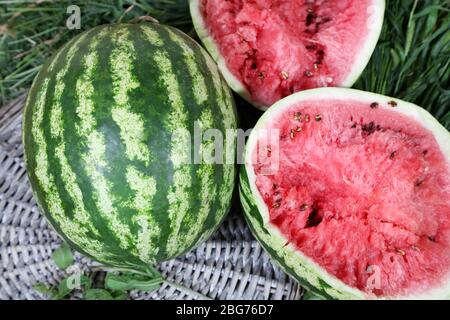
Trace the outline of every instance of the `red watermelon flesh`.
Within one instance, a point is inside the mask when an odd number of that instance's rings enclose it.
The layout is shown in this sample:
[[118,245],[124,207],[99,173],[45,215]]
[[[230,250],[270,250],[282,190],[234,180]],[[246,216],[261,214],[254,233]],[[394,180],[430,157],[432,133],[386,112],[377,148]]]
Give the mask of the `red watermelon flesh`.
[[249,93],[253,102],[266,108],[282,98],[298,91],[318,87],[351,86],[366,64],[375,45],[378,35],[374,36],[372,28],[382,19],[382,12],[375,12],[381,8],[380,0],[259,0],[255,1],[245,0],[200,0],[200,10],[208,30],[225,61],[228,69],[244,86]]
[[[450,172],[448,163],[432,133],[412,117],[387,109],[396,107],[396,103],[381,108],[376,101],[370,104],[358,101],[317,100],[298,102],[287,111],[271,115],[265,129],[279,129],[279,148],[262,139],[258,140],[253,157],[256,185],[269,211],[270,221],[283,235],[303,253],[329,272],[350,286],[378,296],[401,296],[419,292],[442,285],[450,268]],[[274,152],[279,152],[279,168],[274,174],[267,174]],[[374,271],[379,273],[379,283],[374,285]]]

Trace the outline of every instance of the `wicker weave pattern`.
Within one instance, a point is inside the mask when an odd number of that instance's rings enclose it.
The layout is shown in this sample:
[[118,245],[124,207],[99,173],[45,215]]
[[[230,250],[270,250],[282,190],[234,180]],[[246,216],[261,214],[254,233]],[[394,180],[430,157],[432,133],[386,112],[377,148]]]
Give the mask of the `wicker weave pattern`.
[[[162,263],[158,266],[164,277],[171,283],[164,283],[159,289],[152,292],[130,292],[130,298],[137,299],[299,299],[303,293],[300,286],[270,262],[268,257],[252,236],[242,217],[239,204],[235,202],[229,216],[212,238],[182,257]],[[65,272],[58,269],[52,260],[51,254],[62,242],[40,213],[33,198],[23,162],[23,149],[21,139],[21,113],[26,96],[22,96],[10,104],[0,109],[0,299],[40,299],[44,298],[31,287],[36,283],[41,282],[53,285],[65,276]],[[97,264],[91,260],[76,253],[76,267],[90,274],[89,268]],[[92,276],[100,282],[105,273],[96,271]],[[74,293],[71,298],[79,298],[81,293]]]

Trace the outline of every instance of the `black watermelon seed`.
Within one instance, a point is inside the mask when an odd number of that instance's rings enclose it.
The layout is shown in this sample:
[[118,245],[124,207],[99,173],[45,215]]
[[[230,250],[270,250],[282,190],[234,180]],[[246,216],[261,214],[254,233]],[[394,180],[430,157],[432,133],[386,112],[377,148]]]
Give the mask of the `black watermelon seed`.
[[387,103],[392,107],[396,107],[398,105],[397,102],[393,101],[391,101]]
[[316,18],[316,14],[314,12],[310,11],[309,11],[307,15],[306,20],[305,22],[306,26],[310,26],[315,18]]
[[306,204],[302,204],[300,207],[300,211],[306,211],[308,209],[308,205]]

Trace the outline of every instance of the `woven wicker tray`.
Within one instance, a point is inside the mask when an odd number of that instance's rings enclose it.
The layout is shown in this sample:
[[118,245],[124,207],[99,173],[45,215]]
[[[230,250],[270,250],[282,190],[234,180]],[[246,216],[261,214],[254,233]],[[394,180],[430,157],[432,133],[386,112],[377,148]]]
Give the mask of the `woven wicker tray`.
[[[210,239],[184,256],[159,264],[158,267],[166,279],[176,285],[164,283],[159,289],[152,292],[134,291],[130,293],[130,299],[256,299],[260,300],[273,299],[301,299],[303,289],[277,267],[273,265],[266,254],[250,233],[242,215],[239,204],[235,202],[227,219]],[[52,252],[60,246],[61,240],[49,225],[38,209],[32,195],[23,161],[23,151],[21,137],[21,117],[25,94],[0,110],[0,299],[41,299],[46,298],[32,289],[35,283],[57,284],[66,274],[57,268],[51,257]],[[101,281],[105,272],[93,272],[89,269],[97,263],[76,253],[76,265],[79,269],[92,276],[97,281]],[[80,298],[80,293],[75,292],[71,298]]]

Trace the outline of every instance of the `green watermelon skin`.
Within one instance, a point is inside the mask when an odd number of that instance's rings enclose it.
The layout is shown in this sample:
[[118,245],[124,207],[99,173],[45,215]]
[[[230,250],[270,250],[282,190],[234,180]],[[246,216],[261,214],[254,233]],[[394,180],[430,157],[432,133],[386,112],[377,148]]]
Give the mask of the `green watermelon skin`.
[[[201,129],[217,128],[223,133],[225,144],[224,159],[235,159],[235,140],[227,139],[225,129],[236,129],[237,124],[235,106],[230,92],[212,60],[197,43],[181,32],[173,28],[153,23],[107,25],[94,28],[77,36],[57,52],[43,67],[34,81],[26,102],[23,120],[23,140],[27,171],[36,201],[56,231],[77,250],[98,261],[111,266],[142,268],[149,264],[173,258],[189,250],[212,234],[229,210],[236,173],[234,164],[189,164],[188,142],[194,144],[194,122],[197,121]],[[212,140],[204,140],[200,146],[203,153],[209,154],[213,145]],[[178,129],[186,129],[190,135],[171,135]]]

